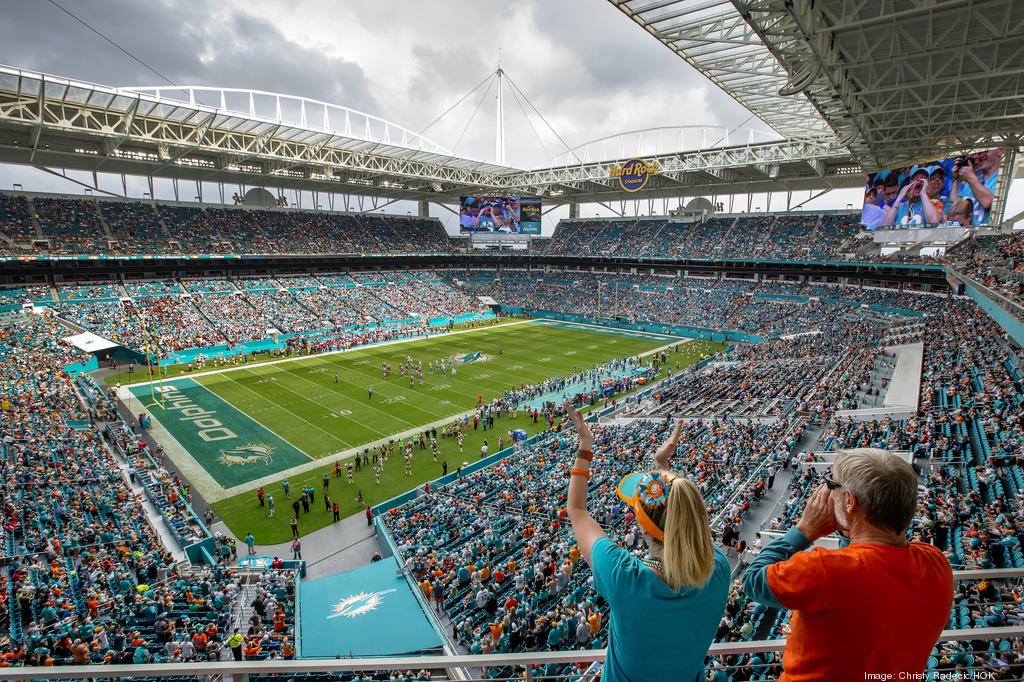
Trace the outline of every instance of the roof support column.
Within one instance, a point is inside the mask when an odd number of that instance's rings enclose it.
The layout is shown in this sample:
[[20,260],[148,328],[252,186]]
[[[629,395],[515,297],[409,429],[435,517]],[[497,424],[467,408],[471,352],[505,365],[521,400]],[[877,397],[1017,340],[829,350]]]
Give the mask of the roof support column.
[[423,218],[429,218],[429,202],[426,200],[422,200],[418,202],[418,217]]

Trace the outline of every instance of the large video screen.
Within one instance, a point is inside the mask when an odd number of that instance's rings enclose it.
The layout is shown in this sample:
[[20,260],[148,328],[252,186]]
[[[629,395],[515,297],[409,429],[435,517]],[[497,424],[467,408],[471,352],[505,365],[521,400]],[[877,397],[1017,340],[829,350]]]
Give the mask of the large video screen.
[[870,174],[867,178],[861,222],[868,229],[904,229],[935,225],[959,227],[973,227],[987,225],[994,200],[1003,151],[997,148],[968,155]]
[[541,235],[541,197],[525,197],[465,196],[460,199],[460,226],[463,233],[483,232],[502,233],[515,233],[535,235]]

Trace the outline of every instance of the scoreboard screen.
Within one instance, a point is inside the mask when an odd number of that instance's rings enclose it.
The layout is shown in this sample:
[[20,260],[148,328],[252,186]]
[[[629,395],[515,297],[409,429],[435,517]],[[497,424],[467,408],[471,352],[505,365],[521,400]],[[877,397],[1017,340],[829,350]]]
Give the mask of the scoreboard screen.
[[465,196],[460,199],[460,228],[463,233],[488,232],[497,233],[514,233],[534,235],[541,235],[541,197],[497,196]]

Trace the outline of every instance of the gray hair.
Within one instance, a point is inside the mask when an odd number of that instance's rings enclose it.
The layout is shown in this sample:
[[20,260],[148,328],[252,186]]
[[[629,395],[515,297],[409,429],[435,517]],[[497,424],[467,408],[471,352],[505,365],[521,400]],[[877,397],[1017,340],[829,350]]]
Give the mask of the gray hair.
[[873,448],[841,450],[833,466],[834,475],[846,490],[853,494],[863,508],[867,520],[873,525],[899,533],[905,532],[916,511],[918,491],[918,477],[910,464],[885,450]]

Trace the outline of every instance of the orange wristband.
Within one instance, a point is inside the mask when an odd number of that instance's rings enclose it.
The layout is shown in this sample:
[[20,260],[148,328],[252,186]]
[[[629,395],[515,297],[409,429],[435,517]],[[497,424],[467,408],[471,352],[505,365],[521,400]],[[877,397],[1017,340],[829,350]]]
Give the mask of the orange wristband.
[[589,450],[580,449],[577,454],[577,458],[583,459],[591,463],[593,459],[593,452]]
[[574,468],[570,470],[570,476],[582,476],[589,479],[592,473],[588,470],[578,469]]

